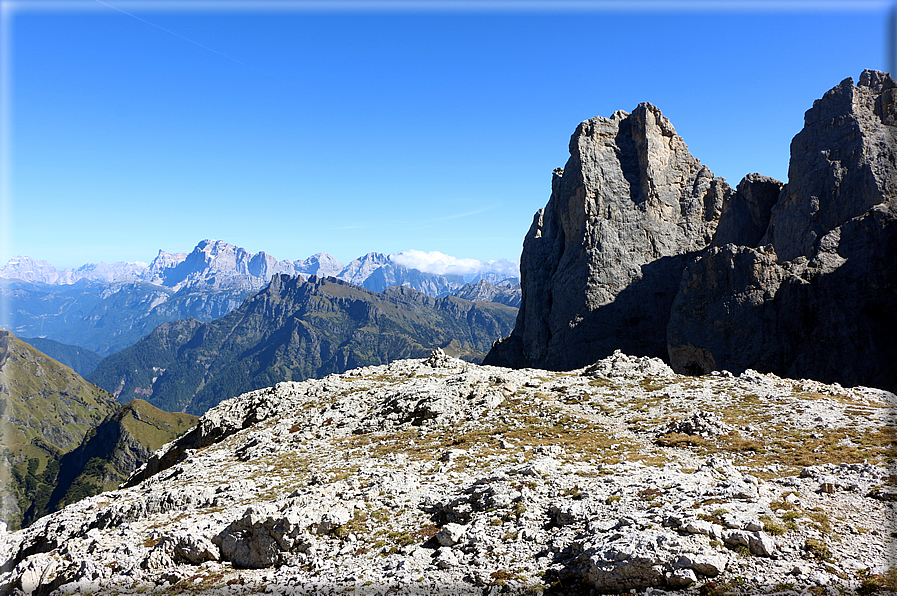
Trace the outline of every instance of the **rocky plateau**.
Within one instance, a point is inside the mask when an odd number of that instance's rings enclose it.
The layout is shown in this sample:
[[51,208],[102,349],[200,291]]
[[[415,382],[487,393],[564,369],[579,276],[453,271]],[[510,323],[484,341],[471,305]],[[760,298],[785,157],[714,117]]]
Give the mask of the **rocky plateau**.
[[895,548],[895,395],[881,390],[788,379],[748,370],[737,376],[722,371],[699,377],[677,375],[659,359],[616,354],[569,372],[478,366],[435,352],[427,359],[399,361],[302,382],[287,382],[230,399],[209,410],[194,429],[158,451],[121,489],[86,498],[0,539],[0,589],[11,594],[430,594],[571,593],[638,591],[648,594],[838,594],[877,589],[892,580]]

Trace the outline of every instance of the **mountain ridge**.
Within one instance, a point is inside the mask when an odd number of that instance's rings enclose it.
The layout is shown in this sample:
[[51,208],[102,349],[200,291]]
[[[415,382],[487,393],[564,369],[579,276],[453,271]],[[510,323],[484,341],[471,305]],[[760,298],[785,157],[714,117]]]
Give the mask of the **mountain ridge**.
[[[18,259],[14,267],[0,268],[0,293],[7,307],[5,324],[19,336],[47,339],[82,347],[105,357],[131,345],[163,323],[192,317],[205,322],[221,317],[241,305],[248,296],[265,288],[274,274],[341,276],[345,280],[374,291],[382,291],[391,286],[406,285],[436,298],[464,291],[467,278],[489,279],[496,283],[516,283],[516,278],[506,279],[507,263],[497,262],[495,271],[470,276],[427,273],[391,261],[389,255],[370,253],[344,266],[327,253],[319,253],[301,261],[279,261],[263,252],[254,254],[225,242],[204,240],[190,253],[169,254],[163,251],[150,263],[141,279],[127,278],[114,281],[66,277],[54,269],[40,281],[37,269],[31,271]],[[503,298],[505,303],[517,307],[513,292]],[[24,279],[3,279],[3,275],[17,275]],[[473,297],[498,294],[481,293]]]
[[517,309],[499,303],[467,301],[450,295],[439,299],[399,285],[378,293],[337,279],[280,275],[275,275],[266,289],[249,297],[239,308],[207,324],[192,318],[162,324],[136,344],[104,359],[88,378],[124,401],[139,397],[164,410],[201,413],[221,400],[255,388],[283,381],[320,377],[359,366],[382,364],[398,358],[422,355],[439,346],[471,359],[481,359],[494,341],[511,330]]
[[[439,294],[435,294],[419,287],[409,286],[439,298],[467,283],[475,283],[481,279],[495,283],[509,279],[514,280],[520,276],[515,264],[504,259],[486,262],[463,258],[466,273],[434,273],[409,265],[415,262],[403,253],[388,254],[373,252],[361,256],[345,265],[327,253],[317,253],[303,260],[279,260],[263,251],[252,253],[243,248],[220,240],[204,239],[190,253],[169,253],[161,249],[150,263],[133,262],[99,263],[58,270],[48,262],[24,256],[14,257],[0,269],[0,278],[61,285],[71,284],[81,280],[107,282],[145,282],[178,291],[185,289],[236,288],[257,291],[265,286],[275,274],[335,277],[375,291],[381,291],[390,285],[408,285],[408,282],[389,283],[397,278],[408,278],[408,271],[417,271],[419,277],[429,280]],[[379,278],[369,286],[364,283],[376,272]],[[441,268],[452,268],[442,263]]]

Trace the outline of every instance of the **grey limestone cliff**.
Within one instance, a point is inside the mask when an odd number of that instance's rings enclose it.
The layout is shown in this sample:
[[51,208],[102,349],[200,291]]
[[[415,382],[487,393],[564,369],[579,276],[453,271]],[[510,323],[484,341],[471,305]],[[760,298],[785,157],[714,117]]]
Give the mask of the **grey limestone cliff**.
[[[701,373],[722,368],[738,372],[750,367],[795,377],[897,388],[897,374],[892,365],[897,354],[897,269],[897,138],[897,85],[890,75],[874,71],[863,72],[857,85],[849,78],[828,92],[806,112],[804,129],[792,140],[789,180],[773,204],[770,200],[775,184],[766,180],[749,218],[743,207],[735,205],[728,211],[742,210],[729,227],[751,232],[719,239],[688,266],[675,302],[668,331],[670,361],[675,369]],[[768,225],[761,239],[752,223],[766,220]]]
[[571,370],[620,349],[635,354],[666,357],[675,370],[700,374],[722,369],[738,372],[751,368],[790,376],[897,389],[897,374],[891,365],[897,355],[897,286],[895,222],[897,211],[897,85],[889,74],[866,70],[856,86],[849,78],[828,92],[806,113],[804,129],[793,139],[788,184],[757,174],[747,175],[734,191],[692,157],[667,120],[651,104],[642,104],[630,115],[623,112],[582,122],[570,142],[571,157],[564,169],[555,172],[549,204],[538,213],[526,238],[521,261],[522,303],[514,333],[494,346],[485,363]]
[[707,246],[712,239],[724,200],[735,192],[692,155],[667,118],[654,105],[642,103],[630,114],[619,110],[609,118],[597,117],[580,123],[570,141],[570,158],[563,170],[555,170],[549,204],[537,213],[526,237],[521,258],[522,303],[513,335],[496,345],[485,362],[491,364],[562,369],[581,366],[620,350],[654,356],[666,355],[665,330],[687,256]]

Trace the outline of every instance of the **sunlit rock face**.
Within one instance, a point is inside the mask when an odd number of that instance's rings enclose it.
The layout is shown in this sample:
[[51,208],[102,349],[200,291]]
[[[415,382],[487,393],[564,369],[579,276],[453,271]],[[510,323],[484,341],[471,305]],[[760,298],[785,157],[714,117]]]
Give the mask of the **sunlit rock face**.
[[563,169],[555,170],[549,204],[537,213],[525,240],[521,260],[522,304],[514,334],[496,346],[486,362],[499,365],[566,369],[582,366],[619,350],[651,356],[666,355],[665,331],[687,256],[707,246],[712,239],[724,200],[735,191],[692,156],[668,119],[653,104],[640,104],[631,114],[619,110],[609,118],[596,117],[580,124],[570,140],[570,158]]
[[750,368],[796,377],[897,389],[897,371],[891,365],[897,355],[897,283],[895,221],[897,211],[897,85],[889,74],[866,70],[856,85],[849,78],[828,92],[807,111],[804,129],[793,139],[788,184],[751,173],[734,190],[692,157],[667,120],[650,104],[641,104],[631,115],[624,112],[583,122],[570,141],[571,158],[564,169],[556,171],[548,205],[537,213],[525,242],[521,261],[522,303],[514,333],[494,346],[485,363],[516,367],[533,366],[561,370],[582,366],[619,349],[633,354],[663,357],[677,371],[699,374],[715,370],[741,371]]

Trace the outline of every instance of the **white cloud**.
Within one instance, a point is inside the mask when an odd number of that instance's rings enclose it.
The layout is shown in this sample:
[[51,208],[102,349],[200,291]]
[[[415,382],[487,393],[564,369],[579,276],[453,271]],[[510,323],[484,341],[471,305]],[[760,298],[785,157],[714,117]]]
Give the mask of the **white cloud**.
[[416,269],[424,272],[442,275],[461,275],[469,279],[487,273],[495,273],[510,277],[519,277],[519,267],[517,263],[503,259],[485,262],[477,259],[455,257],[436,251],[426,252],[412,249],[389,255],[390,260],[394,263],[412,269]]

